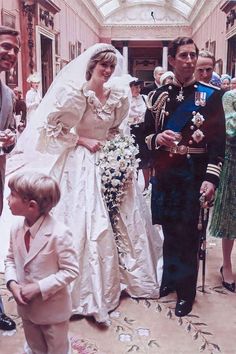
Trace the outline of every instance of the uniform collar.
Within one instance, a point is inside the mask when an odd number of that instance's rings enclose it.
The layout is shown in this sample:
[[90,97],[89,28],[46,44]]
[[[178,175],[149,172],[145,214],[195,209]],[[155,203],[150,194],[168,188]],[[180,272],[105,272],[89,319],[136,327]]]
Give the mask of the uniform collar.
[[192,78],[186,82],[183,83],[176,78],[177,77],[174,77],[173,82],[174,85],[180,87],[186,87],[191,85],[195,83],[196,81],[195,77],[193,75]]

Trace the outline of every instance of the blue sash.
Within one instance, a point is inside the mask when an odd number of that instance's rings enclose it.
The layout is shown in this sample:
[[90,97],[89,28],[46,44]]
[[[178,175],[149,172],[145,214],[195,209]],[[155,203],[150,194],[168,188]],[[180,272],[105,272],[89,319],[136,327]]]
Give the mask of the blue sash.
[[176,132],[180,132],[189,120],[193,117],[192,113],[193,111],[197,112],[200,108],[202,106],[196,106],[195,101],[195,92],[205,92],[206,94],[206,102],[215,91],[215,89],[207,86],[204,86],[200,84],[197,85],[196,91],[192,94],[180,105],[178,107],[172,114],[168,120],[167,125],[166,123],[165,129],[169,129],[174,131]]

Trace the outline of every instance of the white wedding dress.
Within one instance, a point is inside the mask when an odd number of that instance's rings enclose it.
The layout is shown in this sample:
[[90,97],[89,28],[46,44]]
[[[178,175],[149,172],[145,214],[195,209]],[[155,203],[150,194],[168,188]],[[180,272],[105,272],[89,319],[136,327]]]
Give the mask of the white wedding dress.
[[107,101],[102,105],[93,91],[87,89],[85,84],[79,89],[68,83],[55,94],[55,104],[47,119],[47,123],[41,131],[38,148],[42,152],[49,152],[58,154],[58,158],[51,171],[51,175],[55,177],[59,182],[61,190],[61,200],[53,211],[54,216],[68,225],[73,233],[75,246],[78,252],[80,275],[73,285],[72,295],[73,313],[84,315],[93,315],[98,322],[107,322],[109,312],[118,306],[121,292],[124,289],[130,296],[144,298],[157,298],[159,294],[159,287],[157,277],[157,263],[161,256],[162,240],[157,230],[152,224],[149,210],[134,178],[130,185],[120,207],[118,225],[122,235],[119,241],[124,251],[121,256],[118,251],[107,209],[102,193],[100,168],[97,164],[100,152],[93,153],[82,146],[76,146],[75,142],[79,136],[98,139],[102,142],[112,138],[118,131],[118,127],[127,114],[128,108],[128,98],[124,91],[111,88]]

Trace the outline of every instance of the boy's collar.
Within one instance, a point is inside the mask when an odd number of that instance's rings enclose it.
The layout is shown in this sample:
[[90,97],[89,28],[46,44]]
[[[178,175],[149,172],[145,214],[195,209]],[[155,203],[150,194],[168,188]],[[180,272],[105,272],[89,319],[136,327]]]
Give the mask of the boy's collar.
[[28,225],[26,219],[24,221],[24,226],[23,226],[25,230],[25,233],[28,229],[29,230],[32,238],[34,238],[37,233],[42,225],[43,222],[46,216],[45,215],[41,215],[33,225],[31,226]]

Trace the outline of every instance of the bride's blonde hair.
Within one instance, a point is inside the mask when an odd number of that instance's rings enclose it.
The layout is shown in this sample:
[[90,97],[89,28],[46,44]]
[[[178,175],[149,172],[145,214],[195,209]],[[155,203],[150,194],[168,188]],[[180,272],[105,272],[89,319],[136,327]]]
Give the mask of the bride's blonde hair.
[[90,80],[94,69],[98,62],[99,63],[114,64],[114,67],[117,63],[117,59],[116,55],[114,51],[102,51],[92,56],[89,61],[87,65],[86,74],[86,80],[88,81]]

